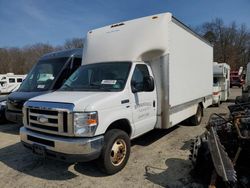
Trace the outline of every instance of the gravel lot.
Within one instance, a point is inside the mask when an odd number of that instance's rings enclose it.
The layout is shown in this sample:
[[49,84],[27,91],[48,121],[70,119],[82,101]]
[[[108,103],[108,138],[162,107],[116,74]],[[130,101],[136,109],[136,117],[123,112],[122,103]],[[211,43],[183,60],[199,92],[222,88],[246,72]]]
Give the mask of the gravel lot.
[[240,89],[231,89],[231,96],[228,102],[222,104],[219,108],[215,107],[211,107],[205,110],[204,117],[201,125],[195,127],[182,124],[175,127],[170,130],[155,130],[133,141],[132,142],[131,156],[125,168],[120,172],[112,176],[107,176],[100,171],[94,162],[70,164],[58,161],[48,159],[44,160],[34,155],[23,147],[20,142],[18,133],[20,126],[15,124],[10,124],[0,125],[0,188],[7,187],[71,187],[138,187],[168,187],[172,188],[179,187],[202,187],[199,183],[194,181],[190,175],[192,167],[191,163],[188,158],[190,144],[193,138],[204,132],[204,128],[208,119],[210,114],[214,112],[222,114],[228,113],[227,105],[233,102],[236,96],[240,94]]

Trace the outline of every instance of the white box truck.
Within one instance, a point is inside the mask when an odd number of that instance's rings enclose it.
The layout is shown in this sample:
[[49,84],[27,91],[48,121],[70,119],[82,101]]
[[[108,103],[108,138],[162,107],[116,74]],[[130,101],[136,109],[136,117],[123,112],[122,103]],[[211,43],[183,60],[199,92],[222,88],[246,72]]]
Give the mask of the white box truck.
[[20,130],[21,140],[25,146],[38,155],[53,157],[64,160],[86,161],[99,158],[105,172],[109,174],[116,173],[124,167],[130,155],[130,140],[135,138],[155,128],[166,129],[175,125],[188,118],[196,125],[200,123],[202,117],[203,109],[212,104],[213,66],[213,48],[210,44],[179,21],[173,17],[171,13],[165,13],[157,15],[150,16],[115,24],[89,31],[86,38],[83,56],[83,65],[72,75],[58,91],[33,98],[26,102],[23,109],[23,120],[24,126]]
[[228,64],[224,63],[220,63],[214,62],[213,67],[213,104],[219,106],[221,102],[223,102],[227,101],[230,93],[230,67]]

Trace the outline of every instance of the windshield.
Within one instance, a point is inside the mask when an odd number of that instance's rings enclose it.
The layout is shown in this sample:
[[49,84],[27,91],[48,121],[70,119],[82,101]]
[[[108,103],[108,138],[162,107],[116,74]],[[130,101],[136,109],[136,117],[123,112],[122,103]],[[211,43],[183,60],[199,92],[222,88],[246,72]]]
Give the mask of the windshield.
[[131,65],[131,63],[129,62],[113,62],[111,63],[100,63],[85,65],[76,70],[64,84],[61,88],[60,90],[63,91],[122,91],[125,86]]
[[19,89],[20,92],[32,92],[45,91],[49,90],[60,72],[65,64],[67,62],[68,58],[58,58],[56,59],[51,59],[47,60],[39,61],[31,71],[25,79]]

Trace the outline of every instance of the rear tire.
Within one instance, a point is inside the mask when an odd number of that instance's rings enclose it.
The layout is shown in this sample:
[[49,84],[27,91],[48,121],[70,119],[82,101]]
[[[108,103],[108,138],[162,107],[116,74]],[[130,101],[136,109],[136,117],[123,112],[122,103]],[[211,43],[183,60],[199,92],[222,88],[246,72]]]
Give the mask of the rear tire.
[[116,173],[123,169],[125,166],[129,158],[130,152],[130,141],[129,137],[127,133],[121,130],[117,129],[114,129],[107,131],[104,137],[104,147],[103,147],[101,155],[99,159],[99,163],[102,167],[103,171],[107,174],[111,175]]
[[219,98],[217,105],[216,103],[216,107],[220,107],[221,102]]
[[196,126],[200,124],[202,119],[203,114],[203,110],[200,104],[199,104],[197,108],[197,111],[195,115],[190,118],[190,121],[192,125]]

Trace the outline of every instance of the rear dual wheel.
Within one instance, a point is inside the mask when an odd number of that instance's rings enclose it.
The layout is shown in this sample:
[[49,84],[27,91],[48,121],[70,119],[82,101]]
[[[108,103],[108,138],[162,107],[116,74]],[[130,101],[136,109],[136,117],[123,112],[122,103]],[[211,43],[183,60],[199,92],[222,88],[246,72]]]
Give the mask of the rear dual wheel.
[[195,115],[190,118],[190,120],[191,124],[195,126],[200,124],[202,119],[203,113],[203,109],[201,105],[199,104],[197,108],[197,111]]

